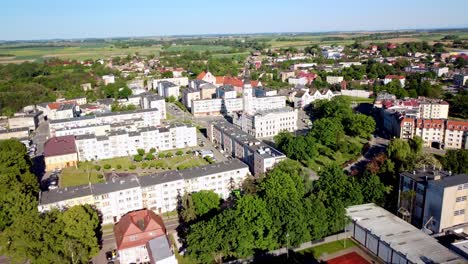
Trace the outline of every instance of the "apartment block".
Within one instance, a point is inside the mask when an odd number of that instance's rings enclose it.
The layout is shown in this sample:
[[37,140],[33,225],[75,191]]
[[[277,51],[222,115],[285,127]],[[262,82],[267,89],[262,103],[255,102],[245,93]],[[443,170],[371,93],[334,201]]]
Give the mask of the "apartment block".
[[133,155],[137,154],[137,149],[143,149],[148,152],[152,147],[159,151],[197,146],[196,128],[184,125],[172,125],[165,127],[141,127],[134,131],[117,130],[109,132],[104,135],[89,134],[77,135],[75,140],[78,153],[79,161],[96,160]]
[[219,146],[224,151],[234,157],[242,160],[248,165],[250,170],[253,175],[257,176],[268,171],[270,169],[276,164],[286,158],[284,154],[277,150],[256,139],[252,136],[231,124],[225,121],[213,121],[208,130],[208,136],[211,142]]
[[[409,172],[400,173],[399,198],[399,208],[404,208],[408,213],[409,221],[418,228],[425,228],[430,230],[435,233],[444,232],[450,230],[457,232],[466,232],[468,224],[468,202],[466,201],[468,194],[468,175],[464,174],[452,175],[451,172],[442,171],[432,168]],[[408,191],[414,191],[414,196],[408,195]]]
[[194,192],[204,190],[212,190],[224,199],[228,197],[233,189],[239,189],[241,182],[249,175],[249,166],[237,159],[227,161],[184,170],[163,172],[141,177],[134,175],[123,177],[113,177],[105,183],[92,184],[51,190],[40,193],[38,210],[42,212],[54,209],[64,209],[74,205],[83,204],[93,205],[102,213],[103,224],[114,223],[120,220],[122,216],[129,212],[145,208],[150,209],[158,213],[162,213],[175,210],[177,206],[178,199],[186,192]]
[[289,107],[285,107],[266,111],[258,111],[252,115],[245,113],[239,114],[241,115],[234,116],[233,121],[234,124],[250,135],[256,138],[263,138],[272,137],[278,134],[283,131],[294,132],[297,128],[297,122],[298,114],[297,110]]

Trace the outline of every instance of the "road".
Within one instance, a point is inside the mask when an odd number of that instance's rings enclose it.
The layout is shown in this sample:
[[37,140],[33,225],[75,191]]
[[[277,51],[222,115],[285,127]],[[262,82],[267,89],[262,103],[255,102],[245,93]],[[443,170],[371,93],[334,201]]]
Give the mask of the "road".
[[[102,247],[98,254],[98,255],[93,258],[92,259],[93,264],[107,264],[108,262],[107,258],[106,257],[106,252],[116,249],[116,244],[114,234],[112,229],[108,230],[105,230],[102,237]],[[113,263],[117,264],[120,262],[116,259]]]
[[365,165],[374,157],[378,154],[384,152],[388,145],[389,141],[390,140],[379,137],[371,137],[373,138],[369,141],[370,147],[365,154],[361,156],[358,160],[344,168],[344,170],[348,171],[349,172],[353,169],[364,169]]

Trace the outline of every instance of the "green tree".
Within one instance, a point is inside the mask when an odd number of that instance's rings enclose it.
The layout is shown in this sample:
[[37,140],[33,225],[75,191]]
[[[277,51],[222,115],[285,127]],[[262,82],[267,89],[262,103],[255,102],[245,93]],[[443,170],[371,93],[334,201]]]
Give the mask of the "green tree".
[[338,145],[343,139],[345,134],[344,129],[340,121],[336,119],[330,118],[321,118],[313,123],[313,127],[309,133],[318,140],[318,142],[328,147],[332,148],[337,149]]
[[347,134],[351,136],[358,136],[362,138],[368,138],[375,129],[376,124],[373,118],[372,117],[361,114],[353,114],[344,119],[343,124],[344,122],[344,127]]
[[304,213],[303,198],[305,187],[300,185],[304,180],[297,175],[291,173],[291,175],[279,168],[274,168],[268,175],[261,185],[263,196],[272,219],[272,229],[278,241],[279,245],[285,245],[296,246],[305,241],[310,240],[310,235],[307,229]]
[[461,173],[468,174],[468,150],[466,149],[461,149],[459,150],[447,150],[446,155],[441,159],[442,163],[445,170],[449,170],[453,172],[454,173]]
[[311,239],[314,240],[320,239],[324,237],[328,234],[328,228],[327,211],[322,201],[321,201],[313,195],[308,197],[304,201],[304,206],[306,222],[308,226],[308,231],[309,229]]
[[141,155],[135,155],[134,157],[134,161],[139,162],[140,162],[144,159],[143,158]]
[[203,191],[196,192],[192,194],[192,198],[195,210],[197,217],[200,217],[206,214],[211,212],[213,210],[215,211],[219,209],[220,205],[220,199],[218,195],[214,192],[210,190],[210,191],[203,190]]
[[365,203],[370,203],[370,202],[378,204],[383,204],[386,194],[390,193],[392,187],[387,187],[381,182],[379,177],[375,174],[369,173],[365,173],[363,177],[362,177],[360,181],[363,198]]
[[173,78],[173,72],[171,71],[164,71],[161,75],[162,78]]
[[176,153],[177,156],[180,156],[184,154],[185,153],[181,150],[178,150]]
[[147,155],[146,153],[145,160],[153,160],[154,159],[154,155],[152,153],[148,153]]
[[98,213],[89,205],[78,205],[65,210],[61,216],[61,219],[64,223],[64,228],[63,232],[68,242],[64,244],[65,249],[68,251],[70,259],[75,263],[85,263],[99,252],[99,245],[97,239],[97,232],[99,232],[100,227]]
[[137,151],[138,155],[143,156],[144,156],[145,152],[145,150],[143,149],[137,149]]

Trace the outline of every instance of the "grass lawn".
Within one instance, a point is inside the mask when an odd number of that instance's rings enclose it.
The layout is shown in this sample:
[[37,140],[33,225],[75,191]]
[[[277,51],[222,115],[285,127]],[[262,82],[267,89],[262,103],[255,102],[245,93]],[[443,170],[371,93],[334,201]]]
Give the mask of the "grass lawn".
[[[60,186],[63,187],[75,186],[88,184],[88,174],[90,183],[104,182],[104,178],[100,176],[107,172],[115,171],[118,172],[131,172],[133,171],[141,175],[146,175],[167,170],[184,169],[206,165],[209,163],[206,160],[198,156],[191,154],[186,154],[184,149],[184,155],[178,156],[175,154],[177,150],[162,152],[165,153],[172,152],[174,156],[167,158],[163,158],[150,161],[134,162],[128,157],[121,157],[93,162],[80,162],[77,168],[69,168],[63,169],[60,179]],[[94,165],[100,165],[100,171],[96,171]],[[104,165],[110,164],[111,169],[104,169]],[[137,169],[131,170],[130,165],[135,165]],[[121,165],[121,169],[117,169],[117,165]],[[143,163],[147,165],[145,168],[142,168]]]
[[[325,154],[319,154],[312,160],[307,163],[307,167],[317,172],[324,168],[328,164],[334,162],[341,165],[354,158],[360,155],[360,154],[355,155],[347,153],[343,153],[339,151],[333,151],[329,148],[329,153]],[[361,150],[363,146],[368,140],[362,138],[345,136],[345,142],[349,142],[358,145]],[[321,146],[325,149],[327,147]]]
[[299,250],[298,254],[306,255],[308,253],[312,253],[315,258],[318,258],[325,254],[332,254],[338,252],[342,250],[356,246],[355,242],[350,239],[343,239],[345,240],[340,240],[320,245],[300,251]]
[[352,102],[361,103],[372,103],[374,102],[374,98],[364,98],[360,97],[346,96],[342,96],[348,99]]

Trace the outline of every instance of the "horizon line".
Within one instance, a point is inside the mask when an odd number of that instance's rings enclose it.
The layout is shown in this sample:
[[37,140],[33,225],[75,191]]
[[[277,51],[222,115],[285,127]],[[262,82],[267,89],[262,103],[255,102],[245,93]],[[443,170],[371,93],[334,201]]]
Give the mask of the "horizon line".
[[280,35],[285,34],[316,34],[320,33],[324,34],[339,33],[356,33],[391,32],[428,31],[435,30],[439,31],[448,30],[468,30],[468,24],[463,26],[444,27],[422,28],[410,28],[388,29],[380,29],[370,30],[366,29],[358,30],[338,30],[316,31],[295,31],[273,32],[230,33],[211,33],[189,34],[154,35],[126,36],[118,36],[96,37],[86,37],[78,38],[80,37],[64,38],[54,38],[32,39],[24,39],[6,40],[0,39],[0,44],[8,42],[27,42],[42,41],[40,42],[49,41],[69,41],[90,40],[113,39],[136,38],[151,38],[158,37],[162,38],[175,37],[185,37],[208,36],[230,36],[269,35],[276,34]]

